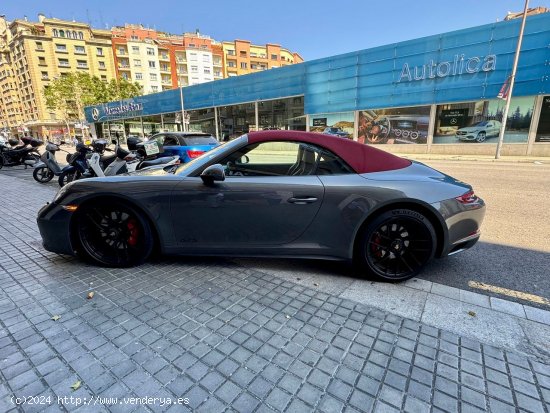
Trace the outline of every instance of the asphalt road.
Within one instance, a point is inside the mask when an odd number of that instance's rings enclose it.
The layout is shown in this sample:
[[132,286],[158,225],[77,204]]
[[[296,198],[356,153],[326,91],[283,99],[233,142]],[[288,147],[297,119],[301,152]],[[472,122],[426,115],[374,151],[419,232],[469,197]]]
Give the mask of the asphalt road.
[[[419,277],[430,281],[526,304],[549,310],[549,306],[520,298],[503,295],[470,287],[469,282],[481,282],[493,286],[535,295],[550,300],[550,164],[489,162],[483,161],[424,161],[429,165],[473,185],[477,195],[485,200],[487,209],[480,242],[471,249],[451,257],[433,261]],[[339,263],[293,260],[284,262],[272,260],[273,270],[289,266],[297,271],[315,272],[321,274],[350,275],[350,269]],[[31,167],[25,171],[22,167],[1,169],[0,173],[33,182]],[[57,183],[55,179],[47,185],[57,190]]]

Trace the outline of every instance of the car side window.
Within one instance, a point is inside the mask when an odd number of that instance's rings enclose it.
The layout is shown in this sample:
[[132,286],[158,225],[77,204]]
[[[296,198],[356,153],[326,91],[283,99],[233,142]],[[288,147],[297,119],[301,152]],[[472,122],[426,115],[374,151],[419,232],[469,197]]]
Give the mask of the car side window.
[[326,151],[322,151],[317,165],[316,174],[319,175],[333,175],[350,174],[355,173],[345,162],[335,155],[331,153]]
[[225,168],[226,176],[301,176],[314,174],[320,154],[318,150],[312,146],[297,142],[271,141],[248,145],[236,151],[220,162]]
[[163,145],[166,146],[179,146],[179,142],[177,138],[173,136],[169,135],[166,135],[164,139],[164,141]]

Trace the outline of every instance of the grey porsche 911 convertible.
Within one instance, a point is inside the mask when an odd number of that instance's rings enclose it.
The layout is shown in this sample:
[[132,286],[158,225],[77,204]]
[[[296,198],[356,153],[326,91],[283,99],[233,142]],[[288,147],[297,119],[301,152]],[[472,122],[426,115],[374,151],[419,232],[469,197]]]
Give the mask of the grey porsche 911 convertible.
[[414,276],[434,257],[444,257],[467,249],[477,243],[485,210],[485,202],[474,194],[471,186],[417,162],[413,162],[357,142],[324,134],[293,131],[262,131],[249,133],[214,149],[188,163],[119,176],[78,180],[60,189],[53,201],[39,211],[37,220],[44,246],[49,251],[64,254],[76,254],[99,265],[117,267],[133,266],[144,262],[155,249],[164,254],[203,256],[254,256],[314,258],[336,260],[353,260],[366,275],[388,281],[404,280]]

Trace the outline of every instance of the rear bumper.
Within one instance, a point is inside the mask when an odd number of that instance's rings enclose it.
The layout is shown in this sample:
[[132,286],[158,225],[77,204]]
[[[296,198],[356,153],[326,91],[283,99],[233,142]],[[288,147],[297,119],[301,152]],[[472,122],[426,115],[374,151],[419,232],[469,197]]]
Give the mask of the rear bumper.
[[51,252],[62,254],[75,255],[73,246],[71,242],[70,229],[71,212],[66,211],[57,204],[51,203],[41,208],[38,213],[37,220],[38,227],[42,238],[44,248]]

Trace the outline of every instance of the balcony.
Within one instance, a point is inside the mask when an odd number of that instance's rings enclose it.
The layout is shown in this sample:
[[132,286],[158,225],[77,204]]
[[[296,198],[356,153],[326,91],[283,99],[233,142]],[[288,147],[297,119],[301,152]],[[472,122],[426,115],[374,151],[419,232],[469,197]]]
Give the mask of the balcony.
[[172,83],[171,79],[162,79],[161,83],[163,84],[161,85],[171,85]]
[[128,52],[124,50],[117,50],[116,52],[117,56],[128,56]]
[[129,72],[130,68],[130,65],[118,65],[119,70],[128,70]]
[[220,60],[218,61],[214,60],[213,62],[213,66],[220,66],[221,68],[222,64],[222,61]]
[[170,59],[169,55],[165,54],[160,54],[159,56],[159,60],[162,61],[170,61]]
[[176,62],[179,63],[187,63],[187,60],[183,58],[176,58]]

